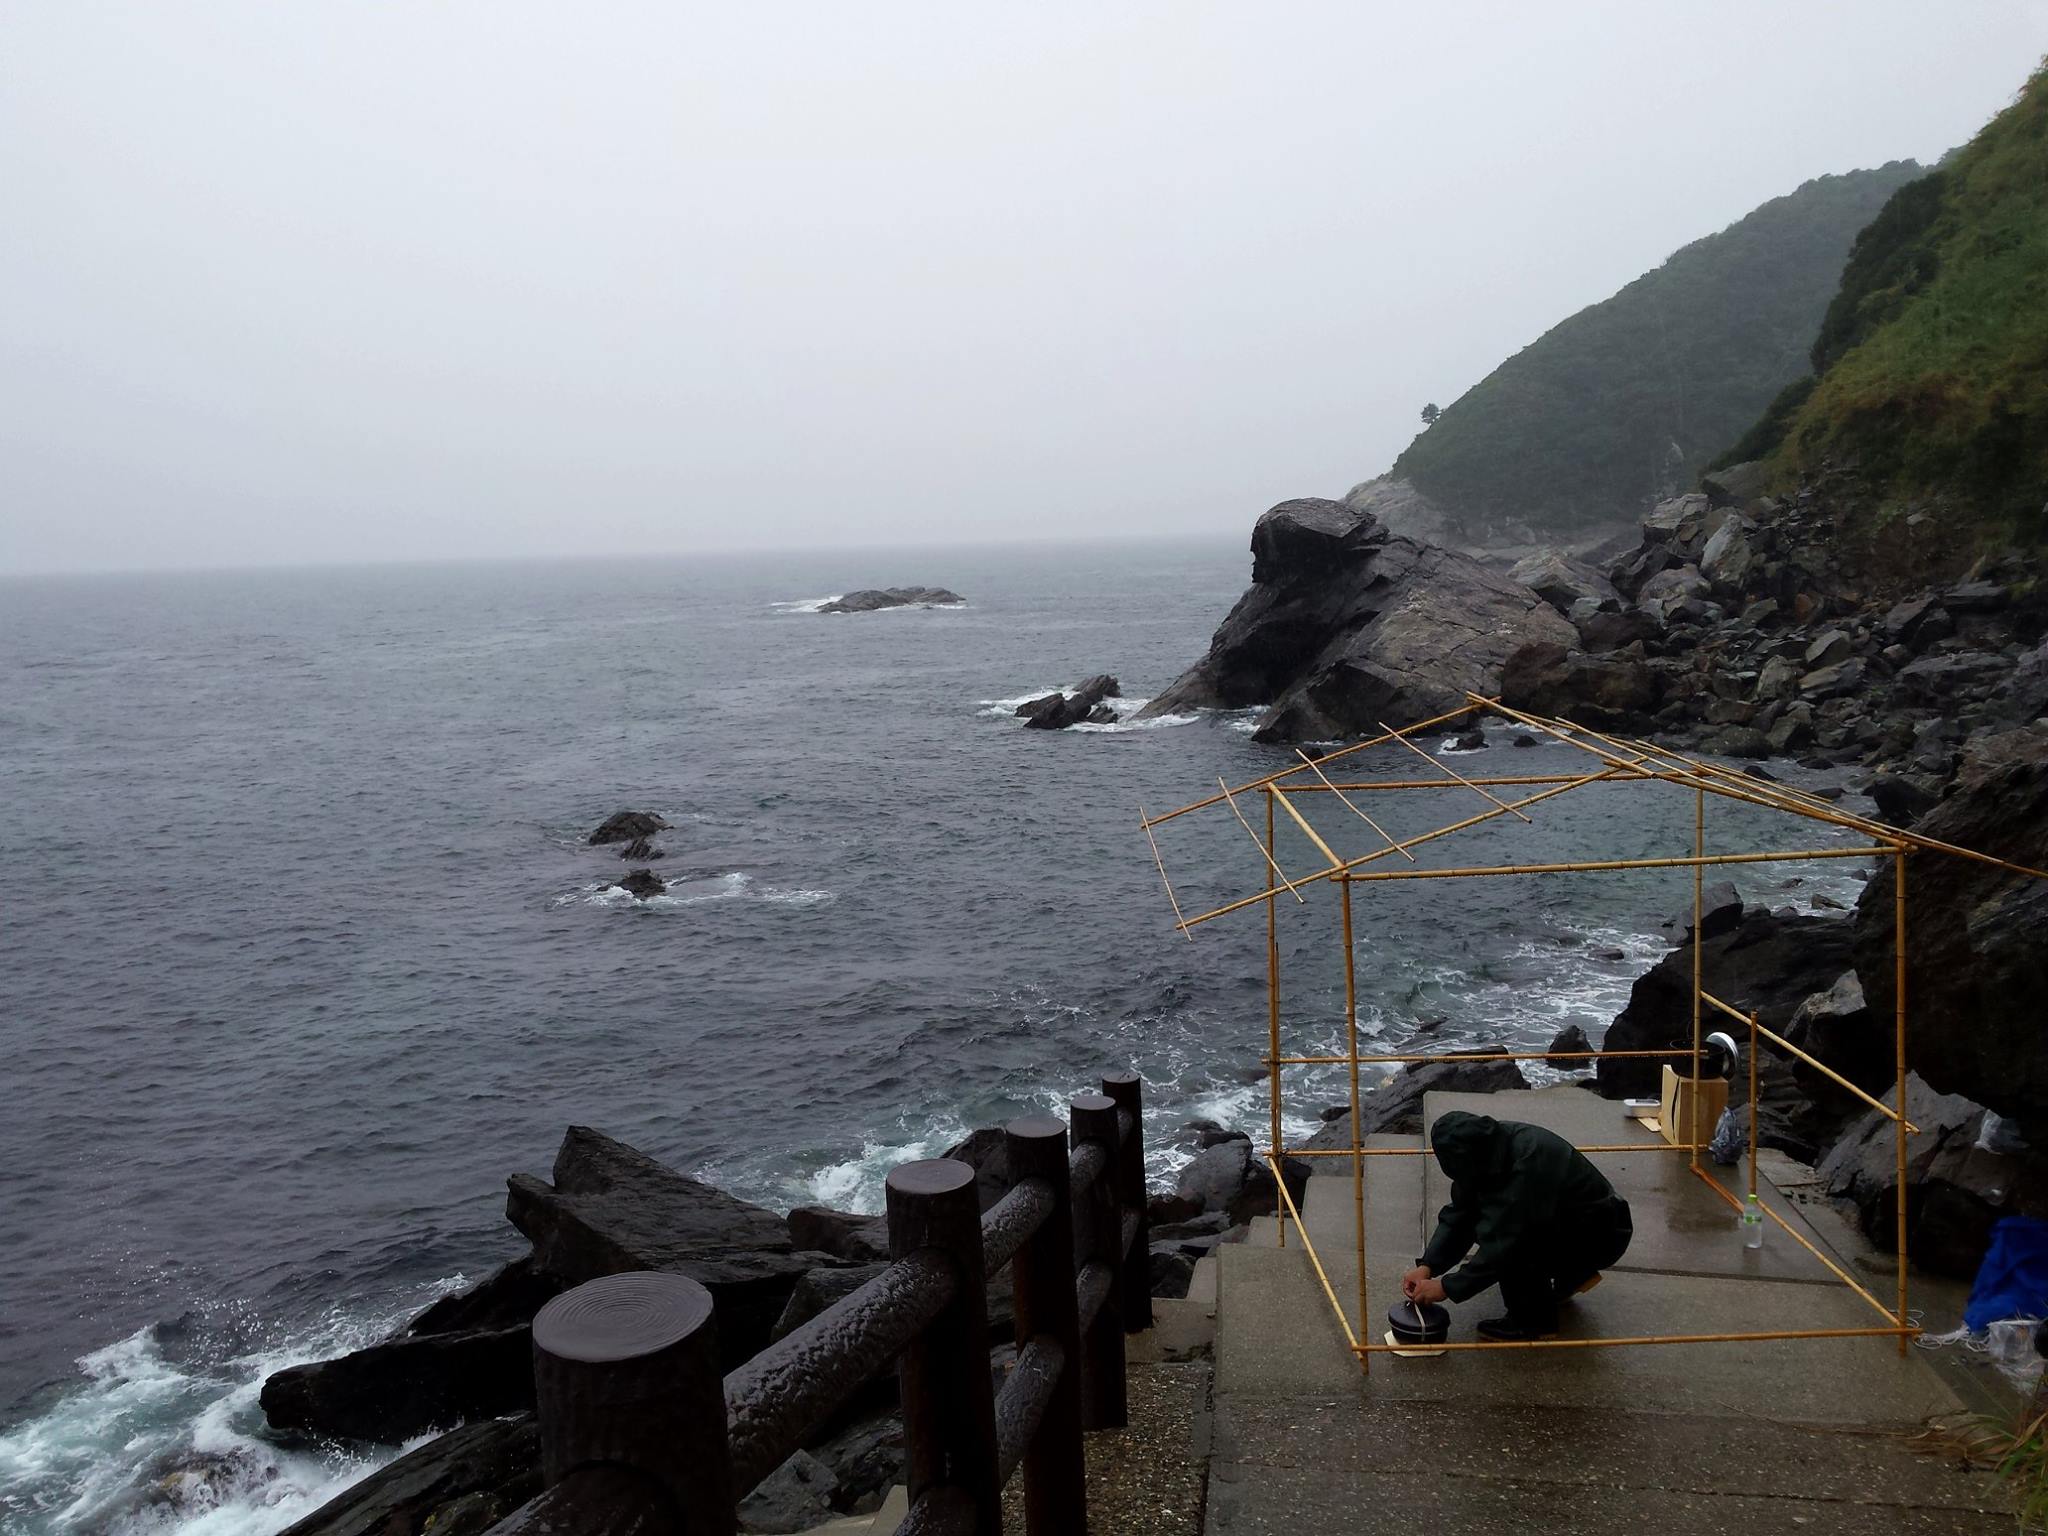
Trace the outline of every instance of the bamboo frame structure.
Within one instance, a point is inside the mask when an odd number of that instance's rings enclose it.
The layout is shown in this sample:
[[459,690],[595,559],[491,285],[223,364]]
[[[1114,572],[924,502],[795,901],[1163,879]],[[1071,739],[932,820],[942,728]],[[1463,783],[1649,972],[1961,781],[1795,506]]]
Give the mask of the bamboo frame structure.
[[[1907,1118],[1906,865],[1911,854],[1929,852],[1972,860],[2048,881],[2048,873],[1845,812],[1819,797],[1668,749],[1503,706],[1495,699],[1468,693],[1465,706],[1400,729],[1381,722],[1381,734],[1283,769],[1211,795],[1158,816],[1139,816],[1179,933],[1192,941],[1194,928],[1261,903],[1266,907],[1267,1031],[1262,1065],[1270,1094],[1268,1143],[1262,1154],[1280,1191],[1279,1244],[1285,1248],[1291,1224],[1351,1351],[1368,1372],[1372,1354],[1413,1347],[1373,1341],[1368,1335],[1365,1158],[1429,1155],[1429,1147],[1367,1147],[1362,1134],[1362,1066],[1460,1060],[1689,1059],[1692,1080],[1700,1079],[1707,1009],[1727,1015],[1748,1033],[1749,1121],[1746,1194],[1758,1196],[1758,1067],[1764,1045],[1810,1066],[1893,1122],[1898,1183],[1895,1306],[1884,1303],[1767,1202],[1757,1201],[1764,1214],[1883,1319],[1872,1327],[1447,1343],[1430,1350],[1558,1349],[1860,1337],[1892,1338],[1902,1356],[1919,1329],[1909,1311],[1906,1139],[1920,1129]],[[1693,901],[1690,1042],[1656,1050],[1373,1053],[1360,1050],[1353,887],[1402,880],[1438,880],[1653,869],[1690,869]],[[1728,865],[1844,859],[1891,859],[1894,876],[1894,1098],[1889,1105],[1704,985],[1700,945],[1705,870]],[[1694,836],[1688,854],[1447,867],[1422,867],[1413,850],[1507,815],[1532,823],[1528,809],[1595,783],[1663,784],[1692,791]],[[1344,993],[1341,1054],[1288,1054],[1283,1051],[1278,901],[1283,890],[1302,904],[1305,890],[1323,882],[1338,886]],[[1251,893],[1189,916],[1175,892],[1154,829],[1216,805],[1225,805],[1260,851],[1262,884]],[[1466,776],[1446,766],[1411,737],[1490,712],[1592,757],[1584,772]],[[1283,1177],[1288,1158],[1348,1158],[1351,1162],[1357,1321],[1355,1329]],[[1311,1148],[1285,1145],[1283,1069],[1310,1066],[1344,1067],[1348,1075],[1351,1147]],[[1707,841],[1709,798],[1769,809],[1856,835],[1855,842],[1832,846],[1712,852]],[[1395,837],[1351,797],[1460,787],[1486,798],[1489,808],[1409,838]],[[1339,780],[1325,771],[1331,763],[1370,748],[1396,744],[1433,765],[1435,776]],[[1382,845],[1346,860],[1313,822],[1314,801],[1296,804],[1299,795],[1328,795],[1372,829]],[[1701,1165],[1702,1139],[1697,1126],[1685,1141],[1598,1143],[1577,1147],[1583,1154],[1685,1152],[1690,1173],[1740,1213],[1745,1204]],[[1276,809],[1296,826],[1323,866],[1289,877],[1278,861]],[[1246,793],[1266,801],[1263,839],[1238,806]],[[1398,854],[1407,864],[1366,868]],[[1502,800],[1495,790],[1532,791]]]

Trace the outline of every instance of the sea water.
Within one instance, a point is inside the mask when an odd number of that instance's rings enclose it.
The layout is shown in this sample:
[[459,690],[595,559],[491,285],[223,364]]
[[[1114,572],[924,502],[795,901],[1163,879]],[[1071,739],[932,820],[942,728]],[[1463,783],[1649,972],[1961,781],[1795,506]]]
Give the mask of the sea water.
[[[1249,576],[1240,546],[1097,545],[0,581],[0,1039],[6,1066],[0,1157],[0,1526],[11,1532],[156,1531],[251,1536],[279,1529],[393,1453],[292,1452],[265,1439],[254,1394],[267,1371],[365,1342],[521,1249],[501,1212],[509,1172],[546,1172],[564,1125],[588,1122],[753,1201],[878,1209],[886,1169],[1023,1110],[1053,1110],[1112,1068],[1144,1073],[1153,1174],[1164,1179],[1192,1150],[1184,1122],[1265,1125],[1266,941],[1262,906],[1178,934],[1138,819],[1287,765],[1290,751],[1252,742],[1248,713],[1134,718],[1139,704],[1195,659]],[[1598,1036],[1669,939],[1658,920],[1691,904],[1688,872],[1371,885],[1357,888],[1359,1029],[1378,1051],[1543,1044],[1570,1022]],[[1686,852],[1693,806],[1682,790],[1594,786],[1417,851],[1440,865]],[[1346,1028],[1332,889],[1277,903],[1288,1050],[1339,1051]],[[1178,897],[1190,913],[1260,887],[1264,858],[1222,807],[1158,829]],[[628,866],[585,836],[622,807],[662,813],[669,894],[643,904],[610,887]],[[1117,722],[1056,733],[1022,730],[1016,703],[1101,670],[1123,681]],[[1854,899],[1855,870],[1840,864],[1735,871],[1752,900]],[[1589,761],[1567,746],[1514,747],[1498,725],[1486,750],[1443,758],[1461,773],[1567,773]],[[816,610],[832,593],[907,582],[948,585],[966,605],[835,617]],[[1370,808],[1399,837],[1488,809],[1473,790],[1382,795]],[[1348,1092],[1341,1068],[1290,1076],[1290,1135]],[[1348,760],[1357,778],[1412,776],[1427,766],[1395,747]],[[1379,837],[1338,807],[1316,813],[1347,855]],[[1716,837],[1763,837],[1763,813],[1714,807]],[[1279,857],[1293,875],[1321,861],[1283,819]]]

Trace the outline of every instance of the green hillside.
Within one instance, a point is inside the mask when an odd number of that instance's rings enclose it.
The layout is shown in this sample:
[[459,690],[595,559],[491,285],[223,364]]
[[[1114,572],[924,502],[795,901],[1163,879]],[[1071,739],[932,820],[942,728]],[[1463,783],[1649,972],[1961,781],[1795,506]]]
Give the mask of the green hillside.
[[1747,428],[1780,390],[1808,370],[1808,355],[1855,236],[1922,167],[1905,160],[1876,169],[1820,178],[1764,205],[1721,232],[1690,244],[1612,297],[1561,322],[1457,399],[1397,460],[1390,474],[1412,482],[1472,538],[1511,519],[1558,533],[1631,517],[1659,496],[1690,487],[1707,463]]
[[1736,448],[1734,457],[1769,456],[1775,482],[1787,487],[1830,466],[1855,469],[1866,493],[1882,508],[1935,503],[1988,532],[2040,542],[2048,535],[2048,203],[2048,65],[2034,73],[2016,101],[1939,169],[1899,190],[1856,242],[1812,353],[1817,382],[1781,400]]

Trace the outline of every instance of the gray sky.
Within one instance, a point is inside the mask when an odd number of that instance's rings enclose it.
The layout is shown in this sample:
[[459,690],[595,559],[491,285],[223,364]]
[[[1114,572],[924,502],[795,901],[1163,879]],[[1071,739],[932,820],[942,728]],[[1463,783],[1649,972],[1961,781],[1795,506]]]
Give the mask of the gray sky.
[[550,5],[0,0],[0,570],[659,551],[1158,533],[1245,534],[1256,512],[1290,494],[1336,494],[1387,466],[1428,399],[1446,403],[1546,327],[1807,177],[1951,148],[2008,101],[2048,46],[2048,8],[2035,0],[1512,4]]

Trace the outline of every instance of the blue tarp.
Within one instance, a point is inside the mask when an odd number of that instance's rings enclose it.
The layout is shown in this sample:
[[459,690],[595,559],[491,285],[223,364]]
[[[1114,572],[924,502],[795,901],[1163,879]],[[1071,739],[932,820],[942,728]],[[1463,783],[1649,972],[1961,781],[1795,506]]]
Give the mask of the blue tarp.
[[2048,1317],[2048,1222],[2024,1217],[2005,1217],[1994,1224],[1990,1242],[1974,1282],[1963,1321],[1972,1332],[1981,1331],[1995,1321],[2016,1317],[2033,1318]]

